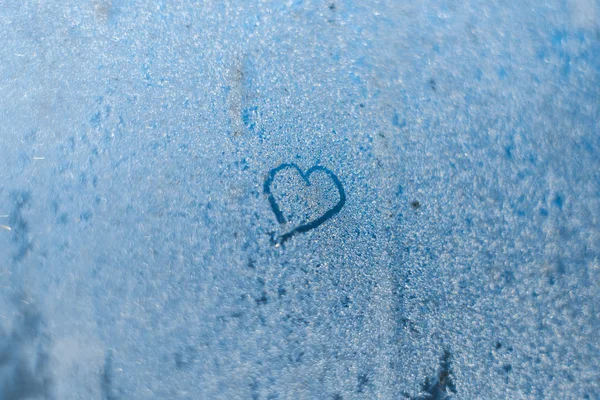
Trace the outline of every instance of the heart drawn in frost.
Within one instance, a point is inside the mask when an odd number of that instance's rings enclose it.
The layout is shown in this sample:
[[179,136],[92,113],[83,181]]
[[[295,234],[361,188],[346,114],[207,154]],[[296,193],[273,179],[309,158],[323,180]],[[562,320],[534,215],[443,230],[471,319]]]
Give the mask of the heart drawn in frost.
[[296,234],[303,233],[316,228],[340,212],[344,205],[346,200],[344,189],[340,181],[332,171],[324,167],[316,165],[304,172],[295,164],[291,163],[284,163],[273,169],[269,173],[264,183],[264,194],[268,195],[268,200],[279,224],[285,224],[288,222],[282,211],[280,206],[271,191],[271,187],[276,176],[280,171],[291,169],[297,171],[306,187],[311,186],[310,176],[317,171],[323,173],[330,178],[338,192],[339,196],[339,201],[321,215],[311,220],[307,221],[287,232],[279,236],[275,242],[279,246]]

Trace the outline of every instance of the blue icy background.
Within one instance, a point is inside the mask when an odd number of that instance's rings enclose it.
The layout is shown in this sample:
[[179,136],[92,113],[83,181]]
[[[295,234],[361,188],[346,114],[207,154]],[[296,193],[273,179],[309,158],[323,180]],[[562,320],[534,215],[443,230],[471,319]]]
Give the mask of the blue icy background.
[[[519,399],[600,399],[600,3],[596,0],[498,1],[217,1],[211,2],[102,0],[0,1],[0,399]],[[270,238],[281,230],[262,190],[269,170],[291,161],[305,170],[317,164],[333,170],[343,184],[348,200],[340,213],[319,227],[275,247]],[[302,187],[290,187],[295,196],[287,209],[306,209]]]

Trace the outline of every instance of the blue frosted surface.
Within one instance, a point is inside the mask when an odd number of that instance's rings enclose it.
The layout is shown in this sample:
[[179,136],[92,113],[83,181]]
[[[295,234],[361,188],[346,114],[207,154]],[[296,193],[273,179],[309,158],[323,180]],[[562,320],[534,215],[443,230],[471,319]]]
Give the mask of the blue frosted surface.
[[[71,0],[55,1],[0,1],[0,399],[413,399],[600,399],[600,4],[597,0],[501,1],[190,1]],[[285,163],[298,166],[280,170],[266,186],[270,173]]]

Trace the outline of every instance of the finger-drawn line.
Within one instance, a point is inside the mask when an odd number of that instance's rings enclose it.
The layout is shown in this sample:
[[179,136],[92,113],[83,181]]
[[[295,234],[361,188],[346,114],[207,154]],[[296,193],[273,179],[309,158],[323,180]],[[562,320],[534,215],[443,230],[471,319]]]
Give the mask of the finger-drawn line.
[[264,183],[264,194],[268,195],[268,200],[274,214],[279,224],[285,224],[286,220],[274,196],[271,191],[271,186],[275,177],[280,171],[291,168],[297,171],[307,186],[311,186],[310,177],[314,172],[321,171],[328,175],[334,183],[339,193],[339,200],[335,206],[328,210],[321,216],[313,220],[299,226],[286,233],[279,236],[275,243],[280,245],[298,233],[303,233],[316,228],[340,212],[344,205],[346,200],[345,192],[341,183],[337,176],[330,170],[322,166],[317,165],[312,167],[304,173],[296,164],[290,163],[284,163],[271,170]]

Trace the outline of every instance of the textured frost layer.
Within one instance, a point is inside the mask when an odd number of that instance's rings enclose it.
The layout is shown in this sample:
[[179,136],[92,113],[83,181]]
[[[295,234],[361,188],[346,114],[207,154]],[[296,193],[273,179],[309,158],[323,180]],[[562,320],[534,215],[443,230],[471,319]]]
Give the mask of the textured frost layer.
[[[402,1],[218,1],[202,3],[183,1],[0,1],[0,398],[109,399],[409,399],[600,398],[600,233],[600,46],[599,5],[594,0],[493,2]],[[308,186],[299,172],[279,176],[273,192],[286,222],[281,225],[264,189],[271,170],[291,162],[304,174],[317,164],[332,172],[342,185],[346,199],[335,214],[341,194],[330,174],[314,173]],[[310,227],[281,243],[280,236],[303,225]],[[318,226],[309,225],[321,215],[330,217]]]

